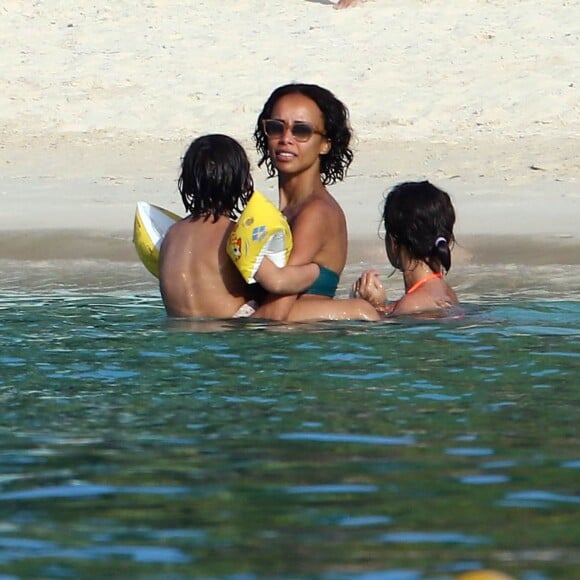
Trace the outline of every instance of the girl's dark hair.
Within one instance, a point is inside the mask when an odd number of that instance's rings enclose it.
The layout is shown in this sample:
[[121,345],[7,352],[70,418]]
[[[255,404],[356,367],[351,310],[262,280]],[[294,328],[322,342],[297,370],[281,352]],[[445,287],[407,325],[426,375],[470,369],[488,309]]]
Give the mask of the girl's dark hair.
[[189,147],[183,159],[181,172],[178,183],[178,188],[185,208],[193,218],[212,216],[214,223],[221,216],[226,216],[234,220],[243,209],[252,193],[254,186],[250,171],[250,164],[247,156],[241,145],[229,136],[218,134],[210,134],[195,139]]
[[399,184],[390,191],[385,200],[383,219],[387,237],[386,243],[389,248],[388,236],[392,237],[394,241],[406,248],[412,258],[423,260],[435,271],[440,271],[442,265],[447,272],[451,267],[451,258],[450,247],[455,240],[453,230],[455,219],[455,212],[448,194],[427,181],[421,182],[407,182]]
[[343,180],[353,159],[353,153],[349,146],[352,135],[349,118],[349,112],[345,105],[328,90],[317,85],[292,83],[276,88],[266,102],[258,118],[254,134],[257,150],[261,158],[258,163],[259,167],[265,163],[268,174],[271,178],[277,173],[272,161],[268,155],[268,140],[262,125],[262,120],[271,118],[272,111],[277,101],[286,95],[300,94],[314,101],[322,113],[324,120],[324,131],[326,136],[330,141],[331,147],[328,153],[320,156],[321,168],[321,180],[324,185],[329,185]]

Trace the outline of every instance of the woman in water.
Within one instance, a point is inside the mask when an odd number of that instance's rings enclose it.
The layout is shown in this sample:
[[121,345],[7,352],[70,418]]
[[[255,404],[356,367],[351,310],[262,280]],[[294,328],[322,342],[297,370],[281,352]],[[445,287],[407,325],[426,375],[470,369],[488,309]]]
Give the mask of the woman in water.
[[370,304],[361,299],[333,300],[347,257],[347,226],[343,210],[326,187],[343,180],[354,156],[350,148],[351,133],[348,109],[330,91],[317,85],[293,83],[276,88],[266,102],[258,118],[254,136],[260,157],[258,166],[265,164],[269,177],[278,176],[279,208],[288,220],[293,234],[293,248],[288,264],[299,265],[314,262],[320,266],[320,275],[313,285],[300,295],[267,296],[254,316],[280,320],[347,319],[377,320],[377,314]]

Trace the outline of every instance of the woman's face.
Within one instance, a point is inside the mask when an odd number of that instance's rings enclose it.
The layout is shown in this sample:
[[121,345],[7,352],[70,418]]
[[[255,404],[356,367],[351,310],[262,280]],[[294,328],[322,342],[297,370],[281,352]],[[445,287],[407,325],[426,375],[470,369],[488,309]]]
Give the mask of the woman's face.
[[[281,97],[272,108],[271,119],[281,121],[284,125],[283,133],[267,136],[269,157],[280,174],[294,174],[299,173],[313,167],[319,172],[319,156],[328,153],[331,145],[330,140],[324,136],[325,128],[323,115],[315,102],[306,96],[299,94],[292,94]],[[296,123],[305,124],[312,128],[314,132],[305,142],[301,133],[293,134],[292,129]]]

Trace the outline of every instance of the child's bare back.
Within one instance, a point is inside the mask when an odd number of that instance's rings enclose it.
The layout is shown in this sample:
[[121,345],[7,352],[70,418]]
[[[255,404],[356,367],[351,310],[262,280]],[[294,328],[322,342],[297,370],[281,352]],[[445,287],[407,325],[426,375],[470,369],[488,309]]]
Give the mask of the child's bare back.
[[185,218],[171,227],[162,244],[160,255],[160,290],[167,312],[170,316],[185,317],[204,317],[231,318],[245,302],[246,283],[226,253],[226,242],[235,223],[222,215],[215,223],[212,218]]

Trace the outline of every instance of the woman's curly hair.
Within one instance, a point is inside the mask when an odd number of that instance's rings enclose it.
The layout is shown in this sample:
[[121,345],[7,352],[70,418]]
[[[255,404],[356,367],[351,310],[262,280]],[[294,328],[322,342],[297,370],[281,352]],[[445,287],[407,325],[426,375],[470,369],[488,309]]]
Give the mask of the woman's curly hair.
[[320,156],[321,180],[324,185],[330,185],[343,180],[353,159],[353,153],[349,146],[352,136],[352,130],[350,126],[349,112],[345,105],[328,90],[317,85],[312,84],[292,83],[276,88],[266,102],[257,120],[254,136],[257,150],[260,156],[259,167],[265,163],[268,174],[271,178],[277,174],[273,163],[268,154],[268,139],[264,131],[262,120],[271,118],[272,111],[276,103],[284,96],[294,94],[300,94],[314,101],[322,113],[324,120],[324,132],[331,145],[330,151],[326,154]]

